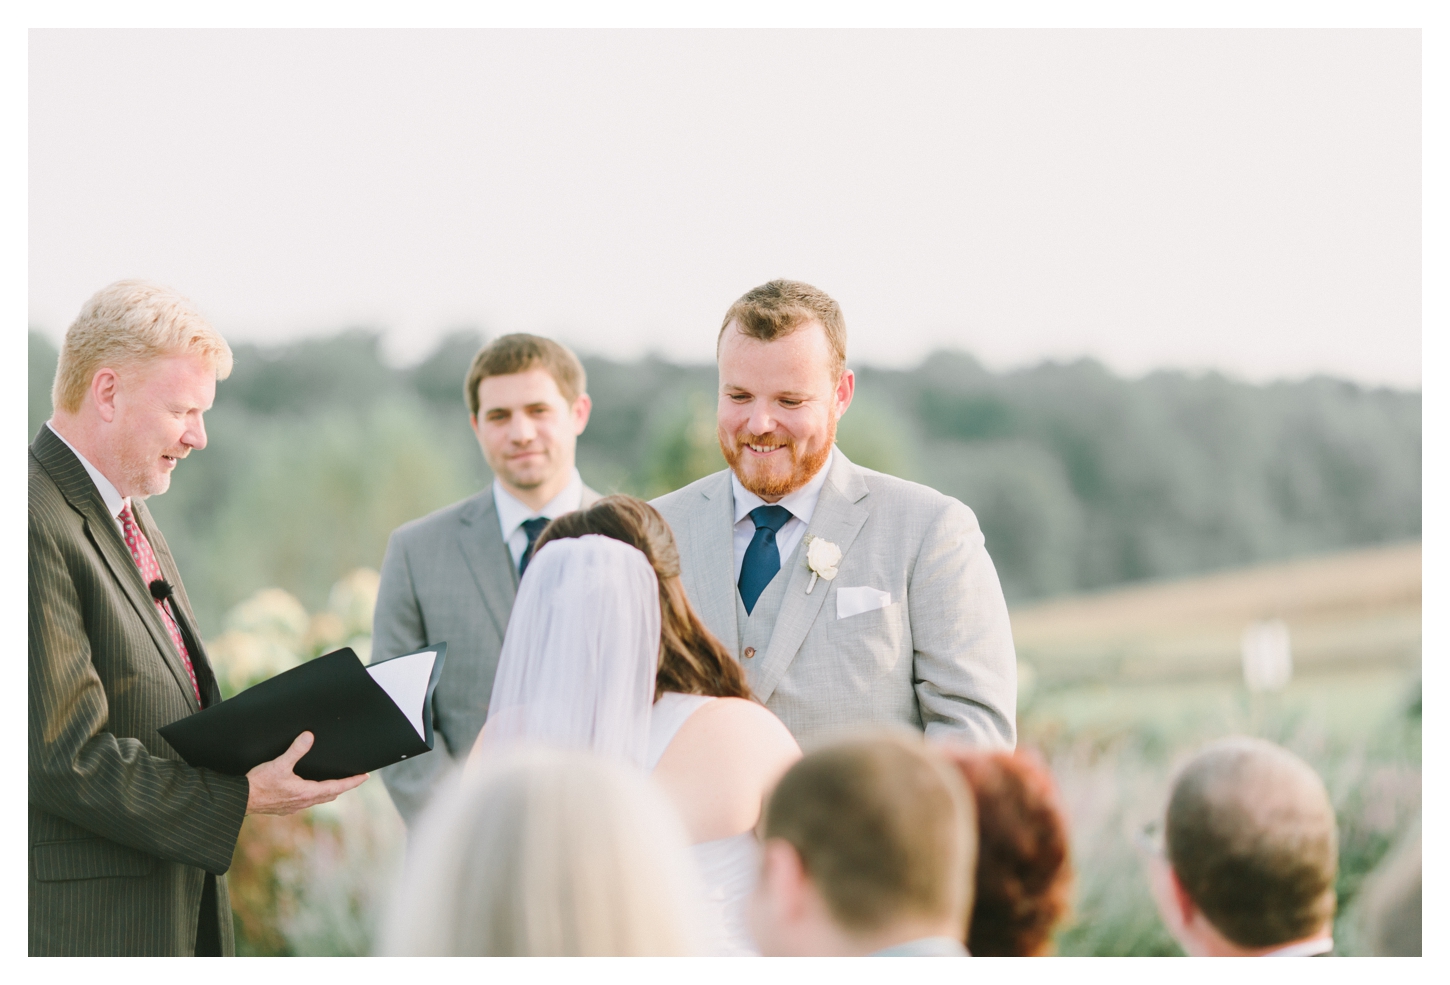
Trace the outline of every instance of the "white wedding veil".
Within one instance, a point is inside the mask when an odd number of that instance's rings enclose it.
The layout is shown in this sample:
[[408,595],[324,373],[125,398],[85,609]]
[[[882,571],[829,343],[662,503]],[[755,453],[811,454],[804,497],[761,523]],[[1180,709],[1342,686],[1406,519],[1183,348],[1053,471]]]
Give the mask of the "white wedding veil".
[[643,768],[646,761],[661,634],[661,613],[656,575],[643,552],[618,540],[595,534],[549,541],[532,558],[521,582],[501,651],[480,748],[482,756],[519,744],[589,749],[609,758]]

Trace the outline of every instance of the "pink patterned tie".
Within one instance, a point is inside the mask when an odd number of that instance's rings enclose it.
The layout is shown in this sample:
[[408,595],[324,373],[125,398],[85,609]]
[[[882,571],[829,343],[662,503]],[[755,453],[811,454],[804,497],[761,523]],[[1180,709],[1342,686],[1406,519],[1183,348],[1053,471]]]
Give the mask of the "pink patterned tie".
[[[125,541],[148,587],[153,581],[164,579],[149,542],[139,528],[128,504],[124,507],[119,516]],[[154,600],[170,636],[185,665],[199,704],[201,699],[195,672],[179,628],[162,599]]]

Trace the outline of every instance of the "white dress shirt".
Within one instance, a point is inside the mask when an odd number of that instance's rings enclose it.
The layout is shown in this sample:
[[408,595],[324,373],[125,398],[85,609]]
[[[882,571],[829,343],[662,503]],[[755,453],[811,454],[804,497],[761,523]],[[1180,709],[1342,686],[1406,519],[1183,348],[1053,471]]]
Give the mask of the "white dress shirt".
[[944,936],[935,936],[913,940],[881,949],[871,954],[872,957],[905,957],[909,956],[930,957],[969,957],[970,954],[962,942],[956,938]]
[[528,544],[527,534],[522,525],[526,520],[537,517],[544,517],[551,520],[580,508],[582,502],[583,488],[582,479],[577,469],[572,469],[572,477],[569,484],[540,510],[536,512],[506,491],[496,477],[493,484],[493,493],[502,536],[510,552],[516,571]]
[[801,488],[785,496],[777,504],[766,504],[764,500],[745,488],[732,470],[731,477],[735,521],[733,529],[734,569],[734,580],[738,584],[744,556],[757,528],[749,516],[751,510],[764,505],[780,505],[793,515],[777,533],[775,539],[781,563],[783,567],[802,538],[810,522],[829,471],[833,465],[836,452],[834,447],[820,470]]
[[115,486],[97,469],[47,421],[46,426],[74,453],[85,469],[102,497],[104,502],[116,525],[118,531],[124,536],[118,515],[130,504],[130,498],[121,496]]
[[1263,957],[1287,957],[1318,956],[1332,952],[1334,945],[1332,936],[1326,935],[1317,938],[1288,945],[1261,955]]

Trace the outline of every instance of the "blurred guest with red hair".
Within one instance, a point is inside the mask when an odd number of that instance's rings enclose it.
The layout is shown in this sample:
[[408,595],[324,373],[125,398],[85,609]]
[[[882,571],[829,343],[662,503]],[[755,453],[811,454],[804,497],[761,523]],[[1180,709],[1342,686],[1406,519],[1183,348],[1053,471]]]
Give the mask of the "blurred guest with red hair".
[[980,842],[975,880],[975,903],[965,944],[973,956],[1040,956],[1050,952],[1052,932],[1068,910],[1072,878],[1067,824],[1051,774],[1037,756],[1029,752],[981,751],[943,744],[938,749],[958,768],[976,801]]

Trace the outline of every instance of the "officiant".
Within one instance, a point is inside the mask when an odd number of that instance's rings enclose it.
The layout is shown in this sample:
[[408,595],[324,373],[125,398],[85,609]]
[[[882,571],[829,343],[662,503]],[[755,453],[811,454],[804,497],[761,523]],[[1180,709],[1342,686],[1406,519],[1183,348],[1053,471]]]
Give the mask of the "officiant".
[[480,493],[398,528],[389,536],[374,617],[373,658],[375,662],[446,640],[449,652],[433,702],[435,751],[383,769],[382,778],[402,818],[411,825],[454,760],[466,757],[486,719],[500,651],[518,586],[534,543],[550,520],[598,501],[599,494],[585,486],[575,466],[575,442],[588,423],[591,406],[584,369],[572,351],[549,339],[523,333],[500,336],[476,353],[462,387],[470,422],[494,481]]
[[334,799],[367,776],[315,783],[296,777],[292,767],[310,747],[311,733],[303,733],[282,756],[239,777],[189,766],[157,731],[222,700],[173,557],[144,500],[165,492],[180,461],[207,445],[203,416],[233,361],[229,347],[189,300],[168,289],[139,281],[121,281],[94,294],[64,336],[52,394],[54,413],[29,446],[28,792],[29,954],[34,955],[231,955],[233,930],[225,877],[245,813],[289,814]]

